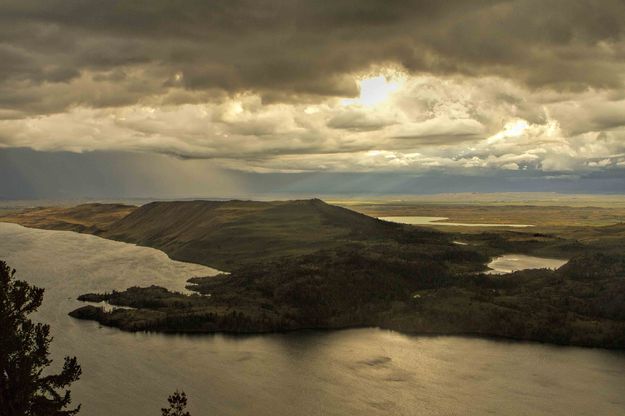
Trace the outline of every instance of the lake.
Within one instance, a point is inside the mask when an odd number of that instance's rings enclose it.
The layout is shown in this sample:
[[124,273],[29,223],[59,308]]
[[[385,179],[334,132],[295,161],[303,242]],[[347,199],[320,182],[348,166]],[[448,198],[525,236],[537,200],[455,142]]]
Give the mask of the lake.
[[449,219],[446,217],[412,216],[388,216],[386,217],[379,217],[378,219],[391,222],[413,225],[430,225],[453,226],[476,227],[503,227],[522,228],[533,227],[533,225],[519,224],[507,224],[485,223],[467,223],[447,222],[443,221]]
[[489,274],[504,274],[527,269],[540,269],[544,268],[549,269],[557,269],[566,263],[569,260],[551,258],[547,258],[518,254],[506,254],[506,255],[495,257],[486,265],[491,269],[484,273]]
[[46,288],[45,300],[36,318],[51,324],[54,337],[52,350],[57,366],[65,354],[77,356],[83,368],[83,378],[72,387],[75,401],[83,404],[82,414],[92,416],[153,416],[159,414],[168,394],[178,387],[188,392],[192,416],[253,415],[264,416],[327,415],[625,415],[625,352],[567,347],[463,337],[437,337],[411,336],[378,329],[363,329],[250,336],[203,335],[197,336],[127,333],[91,322],[71,319],[67,313],[81,304],[74,299],[84,292],[120,289],[133,285],[158,284],[180,290],[190,276],[217,273],[213,268],[173,261],[160,251],[69,232],[27,229],[17,225],[0,223],[0,257],[18,270],[17,277]]

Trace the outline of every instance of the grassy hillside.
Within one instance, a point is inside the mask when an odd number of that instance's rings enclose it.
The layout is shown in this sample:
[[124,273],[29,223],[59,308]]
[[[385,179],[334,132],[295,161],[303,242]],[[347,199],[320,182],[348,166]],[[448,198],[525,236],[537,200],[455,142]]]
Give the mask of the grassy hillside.
[[174,259],[202,264],[228,271],[245,265],[269,261],[284,257],[296,257],[357,242],[369,244],[381,241],[406,243],[418,241],[427,241],[450,245],[451,236],[441,232],[382,221],[348,209],[327,204],[319,199],[305,200],[261,202],[257,201],[183,201],[153,202],[139,207],[117,204],[84,204],[69,208],[59,207],[29,209],[20,213],[0,217],[0,221],[14,222],[29,227],[93,233],[102,237],[160,249]]
[[108,228],[113,223],[125,217],[138,207],[121,204],[110,204],[90,203],[69,207],[42,207],[27,209],[18,213],[13,212],[0,217],[0,221],[16,223],[27,227],[56,230],[63,230],[97,234]]
[[[372,244],[381,241],[389,241],[401,244],[415,242],[422,244],[434,242],[449,245],[454,239],[468,242],[472,248],[487,256],[494,256],[506,253],[519,253],[566,258],[588,252],[618,252],[625,243],[625,224],[617,224],[606,226],[577,226],[547,227],[518,230],[471,229],[448,227],[442,231],[432,227],[422,228],[385,222],[349,209],[331,205],[317,199],[307,200],[261,202],[257,201],[189,201],[155,202],[138,207],[118,204],[85,204],[72,207],[34,208],[0,217],[0,221],[14,222],[30,227],[92,233],[103,237],[161,249],[174,259],[208,265],[228,272],[245,265],[270,261],[283,257],[295,257],[313,253],[321,249],[337,248],[352,243]],[[534,217],[548,216],[554,213],[548,210],[535,213]]]
[[267,202],[245,201],[193,201],[155,202],[142,206],[123,219],[114,223],[101,236],[161,249],[174,259],[204,264],[224,270],[231,270],[238,266],[288,256],[296,256],[311,253],[320,249],[338,246],[350,241],[374,240],[395,237],[407,227],[382,221],[339,207],[329,205],[320,200],[305,200]]

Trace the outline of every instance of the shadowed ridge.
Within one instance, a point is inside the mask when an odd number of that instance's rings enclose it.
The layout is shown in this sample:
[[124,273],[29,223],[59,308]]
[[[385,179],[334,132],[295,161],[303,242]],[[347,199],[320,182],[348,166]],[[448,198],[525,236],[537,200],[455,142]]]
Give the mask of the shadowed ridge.
[[285,257],[301,256],[323,249],[330,249],[352,243],[368,243],[385,241],[400,241],[404,243],[427,243],[436,240],[440,243],[445,243],[447,238],[435,231],[418,229],[384,221],[344,208],[328,204],[318,199],[284,201],[212,201],[208,200],[152,202],[139,207],[127,206],[119,204],[86,204],[69,208],[41,208],[3,218],[29,227],[76,231],[94,234],[107,238],[160,249],[174,259],[202,264],[228,271],[244,265]]
[[385,236],[402,228],[401,224],[388,222],[339,206],[329,204],[319,199],[315,198],[316,199],[291,201],[292,203],[280,207],[276,207],[277,210],[287,210],[293,208],[293,206],[300,206],[302,210],[310,210],[311,214],[319,215],[325,225],[343,228],[349,231],[350,235],[356,238],[373,238]]
[[320,249],[330,248],[354,240],[387,238],[402,226],[389,223],[346,209],[328,204],[318,199],[262,202],[256,201],[177,201],[153,202],[140,207],[126,217],[112,224],[102,236],[109,238],[157,248],[162,250],[175,259],[199,263],[226,270],[231,270],[241,265],[286,256],[308,254]]

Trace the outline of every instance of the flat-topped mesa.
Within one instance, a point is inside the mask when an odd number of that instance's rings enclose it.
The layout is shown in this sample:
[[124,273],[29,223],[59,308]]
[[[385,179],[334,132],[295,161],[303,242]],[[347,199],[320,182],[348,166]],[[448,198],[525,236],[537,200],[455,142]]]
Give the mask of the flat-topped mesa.
[[68,208],[44,208],[13,215],[9,220],[30,227],[76,231],[95,234],[102,237],[160,249],[174,259],[206,265],[226,271],[231,271],[245,265],[286,257],[300,256],[349,244],[379,241],[392,241],[410,243],[451,245],[448,236],[438,232],[386,222],[349,209],[328,204],[318,198],[286,201],[245,201],[241,200],[221,201],[200,200],[184,201],[157,201],[138,207],[115,204],[89,204]]
[[319,199],[305,200],[261,202],[257,201],[181,201],[153,202],[140,207],[124,218],[111,225],[101,236],[161,249],[174,259],[199,263],[229,271],[236,266],[284,256],[306,254],[321,249],[343,244],[347,241],[382,238],[402,228],[344,208],[327,204]]

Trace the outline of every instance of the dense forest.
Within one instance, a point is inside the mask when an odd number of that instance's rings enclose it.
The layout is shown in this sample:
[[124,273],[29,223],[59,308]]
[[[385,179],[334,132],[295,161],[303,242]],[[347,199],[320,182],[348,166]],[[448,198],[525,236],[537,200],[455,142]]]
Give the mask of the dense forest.
[[[109,312],[90,304],[71,312],[72,317],[94,320],[129,331],[202,332],[230,332],[241,333],[366,326],[375,326],[413,333],[486,335],[555,343],[624,348],[625,269],[622,248],[625,243],[625,228],[622,224],[594,227],[567,227],[520,230],[491,229],[448,232],[387,222],[314,199],[306,200],[265,202],[249,201],[197,201],[155,202],[138,207],[110,204],[88,204],[66,209],[33,209],[11,217],[12,221],[43,228],[70,229],[162,249],[173,258],[215,266],[229,272],[213,277],[191,279],[189,287],[193,295],[172,293],[161,287],[135,288],[103,294],[85,294],[81,301],[103,301],[122,307]],[[490,258],[506,253],[522,253],[571,259],[561,270],[528,270],[501,276],[483,275]]]
[[131,288],[122,292],[82,296],[81,300],[102,301],[135,309],[118,309],[108,313],[89,305],[72,312],[73,317],[93,320],[130,331],[205,332],[221,331],[242,333],[280,331],[310,328],[341,328],[359,326],[376,326],[411,333],[484,335],[564,344],[625,348],[625,255],[581,254],[559,270],[527,270],[499,276],[457,270],[444,264],[443,257],[473,259],[470,252],[442,252],[434,255],[410,257],[410,253],[392,254],[353,247],[344,250],[324,251],[308,256],[245,267],[231,274],[192,279],[189,288],[199,293],[193,296],[173,293],[159,287]]

